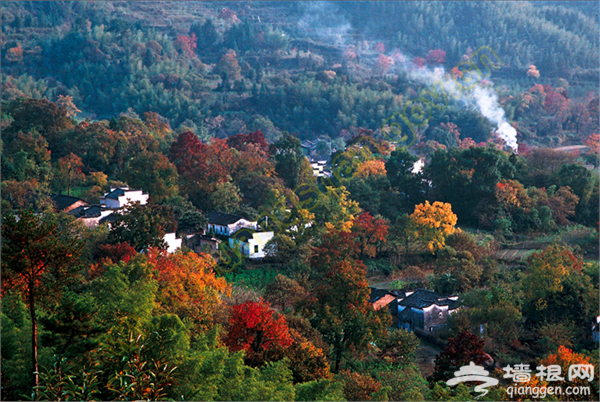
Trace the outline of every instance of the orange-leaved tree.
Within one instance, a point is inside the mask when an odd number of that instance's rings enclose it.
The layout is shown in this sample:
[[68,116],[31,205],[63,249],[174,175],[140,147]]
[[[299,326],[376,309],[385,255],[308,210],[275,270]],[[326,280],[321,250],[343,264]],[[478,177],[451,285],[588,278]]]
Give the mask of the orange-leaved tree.
[[355,176],[360,178],[374,176],[379,176],[386,175],[385,161],[378,159],[376,160],[367,160],[359,164],[355,173]]
[[82,161],[80,157],[72,153],[67,156],[63,157],[59,159],[58,168],[58,177],[60,178],[62,186],[66,186],[67,191],[67,195],[70,195],[70,191],[72,186],[75,182],[85,180],[85,175],[82,171],[83,165]]
[[415,237],[429,249],[433,253],[438,249],[444,248],[445,243],[445,238],[456,231],[457,216],[452,211],[450,204],[437,201],[430,205],[428,200],[424,203],[416,205],[413,213],[410,217],[415,226]]
[[151,249],[148,254],[149,261],[155,265],[156,273],[159,289],[157,298],[160,308],[166,312],[176,314],[182,319],[186,318],[193,322],[198,330],[209,329],[214,324],[217,312],[223,306],[221,296],[230,294],[231,289],[224,278],[217,278],[214,272],[216,263],[210,255],[204,253],[198,254],[192,252],[167,255],[157,249]]
[[599,155],[598,154],[600,150],[600,134],[594,133],[588,137],[588,138],[585,143],[585,145],[589,148],[588,153],[595,155]]
[[[582,401],[595,400],[593,396],[597,394],[597,380],[599,373],[599,369],[598,364],[592,364],[590,357],[575,352],[562,345],[558,347],[557,352],[549,355],[536,366],[537,374],[532,374],[530,381],[520,385],[524,387],[551,387],[556,384],[565,381],[571,389],[576,389],[583,392],[577,393],[571,392],[568,394],[564,393],[560,395],[560,400],[565,401]],[[576,370],[576,375],[569,378],[569,374],[570,370]],[[589,390],[589,394],[584,390]]]

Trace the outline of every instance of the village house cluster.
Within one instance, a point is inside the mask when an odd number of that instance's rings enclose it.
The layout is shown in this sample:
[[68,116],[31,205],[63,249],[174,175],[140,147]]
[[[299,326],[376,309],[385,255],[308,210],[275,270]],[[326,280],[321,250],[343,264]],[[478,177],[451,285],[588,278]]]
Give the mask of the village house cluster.
[[[211,212],[207,214],[208,223],[203,232],[188,234],[182,237],[174,232],[165,234],[164,239],[167,246],[167,252],[172,253],[184,246],[188,247],[198,253],[207,252],[214,255],[219,253],[219,245],[224,241],[228,241],[230,247],[239,249],[243,256],[252,259],[264,258],[266,256],[264,248],[266,244],[275,234],[271,231],[263,231],[256,221],[249,221],[240,216],[219,212]],[[145,206],[148,202],[149,195],[138,189],[132,189],[127,186],[113,188],[101,197],[98,204],[91,204],[79,198],[66,195],[58,194],[51,197],[57,210],[70,214],[90,228],[103,224],[109,224],[116,218],[115,214],[123,214],[128,203],[138,203]]]
[[385,307],[389,310],[393,320],[394,326],[423,335],[433,334],[442,328],[450,314],[456,312],[460,307],[458,300],[458,295],[444,295],[426,289],[408,290],[388,290],[371,288],[370,301],[376,311]]

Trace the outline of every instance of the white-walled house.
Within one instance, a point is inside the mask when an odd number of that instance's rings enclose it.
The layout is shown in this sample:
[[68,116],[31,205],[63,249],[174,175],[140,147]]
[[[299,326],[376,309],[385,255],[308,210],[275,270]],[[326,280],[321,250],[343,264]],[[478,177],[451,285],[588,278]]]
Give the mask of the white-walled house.
[[176,237],[176,233],[172,232],[174,233],[166,233],[163,239],[167,245],[167,253],[171,254],[175,252],[176,250],[181,248],[182,244],[182,238],[178,238]]
[[418,331],[430,333],[436,332],[445,325],[447,318],[461,307],[457,295],[446,295],[423,289],[418,289],[413,291],[395,290],[388,290],[371,288],[370,302],[376,310],[383,308],[388,308],[392,316],[395,325],[408,331]]
[[149,196],[148,194],[144,194],[142,190],[129,189],[129,187],[120,187],[116,188],[111,188],[111,191],[100,198],[100,204],[110,209],[119,209],[131,202],[138,202],[142,205],[146,205],[148,201]]
[[238,247],[242,255],[251,259],[265,258],[266,256],[264,248],[268,241],[272,239],[275,233],[271,231],[265,232],[257,232],[251,229],[243,229],[234,236],[229,238],[229,243],[232,248]]
[[240,216],[218,212],[211,212],[207,214],[208,223],[206,231],[208,233],[213,233],[217,235],[230,236],[242,228],[250,228],[258,231],[258,225],[256,221],[249,221]]
[[415,291],[410,291],[402,292],[397,299],[397,308],[398,326],[409,331],[420,330],[426,332],[436,332],[444,325],[448,316],[456,311],[460,308],[457,295],[444,295],[431,291],[423,289],[418,289]]

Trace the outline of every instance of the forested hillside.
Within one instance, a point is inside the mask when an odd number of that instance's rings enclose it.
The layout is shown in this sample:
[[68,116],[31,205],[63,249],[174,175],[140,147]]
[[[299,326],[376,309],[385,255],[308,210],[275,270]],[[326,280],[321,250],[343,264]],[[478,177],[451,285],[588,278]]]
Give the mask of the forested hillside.
[[[2,400],[227,400],[368,401],[531,400],[559,386],[566,391],[547,399],[599,401],[600,269],[598,239],[600,224],[599,32],[598,2],[2,2],[1,82],[2,345]],[[474,364],[487,382],[457,384],[456,372]],[[524,366],[531,367],[529,379],[516,382],[515,375]]]
[[[95,3],[15,2],[6,4],[2,11],[3,100],[11,100],[23,95],[56,101],[60,95],[71,95],[82,116],[105,118],[130,111],[139,115],[152,111],[167,119],[174,128],[191,128],[204,138],[229,136],[247,130],[262,130],[271,141],[283,131],[296,132],[301,138],[338,137],[365,127],[378,133],[383,121],[401,110],[424,86],[425,82],[414,78],[414,70],[423,65],[427,70],[443,67],[447,73],[484,45],[495,51],[502,64],[489,78],[500,95],[500,102],[526,143],[552,145],[580,143],[589,132],[590,119],[597,119],[598,45],[598,23],[592,5],[571,6],[569,2],[544,5],[514,2],[436,2],[300,3],[287,5],[275,2],[203,3],[199,2],[125,3]],[[458,129],[464,137],[487,137],[491,127],[481,127],[476,114],[468,105],[457,104],[432,117],[421,131],[424,139],[436,139],[435,131],[442,122],[460,120]],[[550,86],[532,102],[528,99],[536,84]],[[560,93],[545,100],[547,92]]]

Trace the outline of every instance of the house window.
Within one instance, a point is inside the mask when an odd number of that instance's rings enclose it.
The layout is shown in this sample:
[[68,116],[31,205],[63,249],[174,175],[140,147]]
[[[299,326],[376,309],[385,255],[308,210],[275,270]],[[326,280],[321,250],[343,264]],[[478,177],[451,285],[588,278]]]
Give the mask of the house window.
[[254,247],[254,253],[258,253],[259,251],[259,247],[260,246],[256,245]]
[[443,315],[441,311],[440,310],[439,314],[440,319]]

